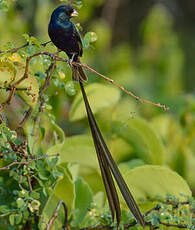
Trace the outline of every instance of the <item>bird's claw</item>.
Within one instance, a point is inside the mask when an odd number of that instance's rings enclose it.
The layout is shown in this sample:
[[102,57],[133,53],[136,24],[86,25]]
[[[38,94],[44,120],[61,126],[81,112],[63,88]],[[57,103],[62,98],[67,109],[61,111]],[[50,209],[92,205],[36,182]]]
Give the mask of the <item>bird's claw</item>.
[[72,63],[73,61],[74,60],[70,59],[67,61],[70,66],[72,67]]

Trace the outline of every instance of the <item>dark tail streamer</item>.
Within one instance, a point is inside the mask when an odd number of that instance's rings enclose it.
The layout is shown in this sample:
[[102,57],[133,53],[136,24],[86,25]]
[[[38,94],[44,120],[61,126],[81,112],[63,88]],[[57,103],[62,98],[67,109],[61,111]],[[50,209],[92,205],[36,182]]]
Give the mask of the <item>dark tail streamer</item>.
[[136,219],[144,228],[145,222],[143,217],[131,193],[118,168],[118,167],[113,159],[111,154],[105,142],[101,133],[94,117],[87,98],[84,88],[83,84],[80,80],[80,85],[88,117],[90,127],[95,147],[98,159],[103,180],[107,196],[110,209],[111,211],[113,221],[116,215],[118,227],[120,222],[121,212],[119,200],[115,185],[113,180],[113,176],[117,183],[123,197],[127,205],[132,213]]

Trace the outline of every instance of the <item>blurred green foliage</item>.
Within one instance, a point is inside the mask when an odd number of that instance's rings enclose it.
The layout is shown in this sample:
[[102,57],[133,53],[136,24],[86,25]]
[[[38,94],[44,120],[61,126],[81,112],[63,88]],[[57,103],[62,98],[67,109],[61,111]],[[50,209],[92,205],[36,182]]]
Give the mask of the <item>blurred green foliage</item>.
[[[84,54],[82,61],[101,73],[106,75],[141,97],[164,104],[169,107],[169,111],[165,112],[153,106],[139,103],[108,83],[87,71],[89,80],[86,86],[86,91],[93,111],[110,149],[123,174],[130,189],[143,212],[147,211],[158,203],[162,215],[154,211],[146,218],[155,226],[159,226],[160,222],[187,225],[188,229],[193,229],[192,214],[190,208],[193,209],[194,204],[191,197],[195,190],[195,179],[194,175],[195,163],[195,98],[193,94],[187,94],[183,85],[183,77],[184,56],[178,38],[173,29],[172,17],[162,5],[155,5],[142,25],[143,43],[136,52],[129,44],[122,42],[116,46],[112,46],[112,31],[107,22],[100,17],[95,17],[97,8],[104,4],[103,0],[93,1],[73,1],[79,12],[79,18],[74,21],[83,36]],[[58,61],[50,86],[43,96],[44,105],[43,110],[40,114],[39,90],[43,85],[46,78],[46,70],[51,63],[51,58],[44,56],[33,58],[30,64],[30,75],[19,87],[29,90],[16,93],[15,101],[2,114],[4,122],[0,125],[0,163],[1,167],[5,166],[14,161],[22,161],[26,158],[17,151],[13,151],[12,141],[18,148],[25,138],[27,142],[26,154],[38,157],[48,154],[60,153],[59,157],[50,158],[34,161],[27,165],[13,166],[10,170],[0,171],[0,229],[22,229],[29,224],[35,229],[45,229],[60,199],[68,206],[70,223],[73,229],[100,224],[111,224],[111,218],[105,198],[104,190],[90,133],[84,106],[78,84],[71,81],[71,72],[68,65]],[[22,75],[27,57],[37,52],[45,50],[55,53],[55,48],[51,43],[45,47],[40,47],[41,41],[48,41],[47,26],[51,12],[58,4],[67,3],[72,1],[39,1],[33,23],[36,25],[36,37],[28,34],[29,25],[28,12],[23,12],[21,6],[25,7],[24,1],[6,1],[0,0],[0,7],[0,38],[1,50],[7,50],[29,41],[30,45],[14,53],[1,53],[0,68],[0,103],[4,102],[8,98],[9,91],[3,89],[18,80]],[[23,117],[25,110],[32,108],[32,117],[25,123],[23,135],[12,131]],[[177,212],[171,207],[163,202],[170,201],[175,202],[189,201],[190,205],[179,205]],[[123,208],[122,225],[133,218],[126,210],[124,202],[120,197]],[[61,229],[64,219],[64,213],[61,209],[53,229]],[[64,53],[60,57],[66,57]],[[34,3],[30,0],[29,5]]]

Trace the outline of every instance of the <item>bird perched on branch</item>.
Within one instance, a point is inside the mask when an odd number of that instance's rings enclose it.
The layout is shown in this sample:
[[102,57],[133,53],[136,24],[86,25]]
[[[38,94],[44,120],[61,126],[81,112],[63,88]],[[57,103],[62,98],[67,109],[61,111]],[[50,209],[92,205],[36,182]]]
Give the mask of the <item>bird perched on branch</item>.
[[[84,88],[83,83],[87,78],[82,68],[78,67],[72,66],[72,74],[73,80],[79,81],[88,117],[90,127],[96,151],[104,184],[113,221],[114,221],[115,216],[117,221],[117,227],[119,227],[120,220],[121,216],[121,212],[119,200],[118,195],[113,178],[114,177],[117,183],[122,195],[125,200],[127,205],[135,217],[138,222],[143,226],[145,225],[144,219],[135,201],[116,164],[113,159],[111,154],[106,144],[98,126],[96,122],[88,101]],[[52,14],[48,29],[49,35],[52,41],[56,46],[59,49],[66,52],[71,61],[79,62],[79,57],[83,56],[82,55],[82,43],[79,35],[74,25],[70,20],[71,17],[77,15],[76,11],[70,6],[64,5],[56,8]]]
[[[70,21],[70,17],[71,18],[78,15],[77,11],[75,9],[68,5],[62,5],[64,6],[60,6],[53,11],[48,28],[48,32],[51,39],[51,40],[58,49],[65,52],[69,58],[70,59],[70,63],[74,61],[79,63],[80,62],[80,58],[83,54],[82,43],[80,36],[76,29],[75,25]],[[85,73],[82,68],[83,67],[72,65],[72,79],[75,81],[80,81],[78,80],[86,81],[87,77]]]

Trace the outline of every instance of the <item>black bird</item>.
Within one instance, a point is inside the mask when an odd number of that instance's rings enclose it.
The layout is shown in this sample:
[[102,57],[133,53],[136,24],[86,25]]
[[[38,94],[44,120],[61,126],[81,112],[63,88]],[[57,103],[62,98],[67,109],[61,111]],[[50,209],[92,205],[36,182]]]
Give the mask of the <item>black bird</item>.
[[[83,53],[81,38],[74,25],[70,20],[70,18],[78,15],[77,11],[69,5],[62,5],[55,9],[52,14],[48,28],[48,32],[51,39],[51,40],[59,50],[65,51],[65,52],[71,61],[80,62],[79,56],[80,57],[81,57]],[[80,80],[86,81],[87,77],[82,68],[83,67],[73,66],[72,64],[72,76],[73,80],[77,81]]]
[[[113,178],[114,177],[123,196],[125,200],[127,205],[135,217],[138,222],[144,227],[145,223],[144,219],[134,199],[129,190],[127,185],[124,180],[116,164],[113,159],[111,154],[105,142],[96,122],[90,107],[83,85],[82,81],[87,79],[85,74],[81,67],[72,67],[73,80],[79,81],[88,117],[90,127],[96,151],[104,184],[113,221],[116,215],[118,227],[120,222],[121,212],[119,200],[117,192]],[[52,14],[48,29],[50,38],[57,48],[66,52],[66,53],[71,60],[79,62],[79,57],[82,56],[82,43],[79,35],[74,25],[70,20],[71,17],[77,14],[71,6],[65,5],[57,8]]]

